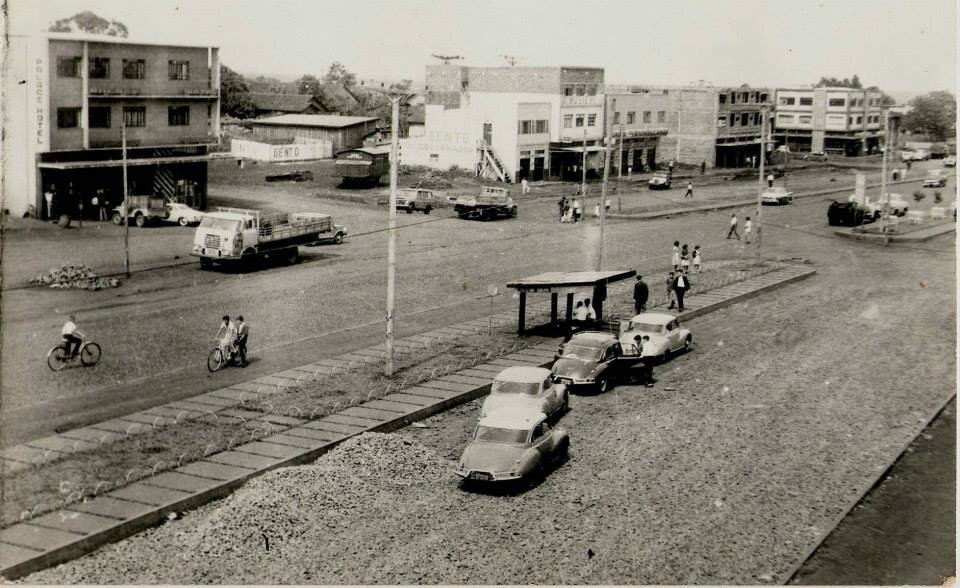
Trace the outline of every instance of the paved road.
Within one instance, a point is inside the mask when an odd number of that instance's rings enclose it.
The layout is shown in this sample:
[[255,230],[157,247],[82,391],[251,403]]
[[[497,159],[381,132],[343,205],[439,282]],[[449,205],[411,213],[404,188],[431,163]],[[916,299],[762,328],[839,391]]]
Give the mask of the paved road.
[[[133,257],[138,263],[172,266],[136,274],[119,289],[97,293],[41,289],[8,289],[2,298],[3,324],[3,447],[73,426],[220,387],[262,371],[274,371],[301,364],[334,349],[342,351],[367,345],[378,338],[384,313],[386,250],[381,209],[337,202],[319,201],[302,187],[213,187],[213,199],[293,210],[322,208],[347,224],[354,236],[346,244],[305,250],[305,263],[243,274],[227,272],[202,272],[181,254],[188,249],[193,231],[175,227],[150,229],[136,235]],[[574,226],[553,223],[555,204],[543,199],[523,205],[519,220],[486,223],[463,221],[444,215],[402,215],[399,236],[397,302],[399,330],[404,335],[488,313],[485,287],[549,269],[591,267],[600,235],[593,221]],[[607,266],[661,270],[669,261],[669,244],[675,239],[703,246],[705,262],[754,253],[723,237],[726,213],[644,223],[611,222],[607,228]],[[52,259],[97,260],[91,265],[117,269],[118,228],[108,225],[49,236],[49,228],[13,231],[4,247],[5,284],[11,288]],[[221,314],[244,313],[253,330],[251,352],[258,362],[246,372],[230,370],[211,376],[202,368]],[[82,327],[104,345],[104,361],[94,369],[69,369],[53,375],[42,360],[67,312],[77,312]],[[765,213],[771,222],[826,231],[822,201],[800,203]],[[770,233],[770,250],[791,255],[789,233],[779,240]],[[494,301],[503,308],[515,304],[506,294]]]

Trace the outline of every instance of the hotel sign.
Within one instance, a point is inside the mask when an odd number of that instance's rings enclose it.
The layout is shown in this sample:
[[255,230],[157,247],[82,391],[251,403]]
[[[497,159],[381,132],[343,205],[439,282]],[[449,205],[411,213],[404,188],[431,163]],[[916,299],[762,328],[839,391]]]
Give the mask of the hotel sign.
[[47,101],[46,64],[44,60],[38,57],[35,61],[34,70],[34,88],[33,95],[34,99],[33,114],[35,130],[35,144],[43,148],[46,144],[47,136],[47,122],[46,117]]

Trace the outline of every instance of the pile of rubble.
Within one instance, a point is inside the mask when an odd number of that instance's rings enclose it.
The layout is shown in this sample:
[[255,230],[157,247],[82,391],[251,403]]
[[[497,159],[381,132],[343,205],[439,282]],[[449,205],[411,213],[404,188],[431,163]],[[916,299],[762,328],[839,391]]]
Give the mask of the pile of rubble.
[[50,269],[49,271],[30,280],[31,285],[47,285],[52,288],[71,288],[93,290],[118,287],[120,282],[115,278],[109,277],[99,277],[89,265],[63,264],[58,267]]
[[180,537],[186,551],[207,558],[261,556],[267,544],[283,545],[317,532],[318,527],[337,526],[347,521],[362,520],[386,494],[420,492],[416,488],[423,485],[434,486],[450,481],[454,465],[417,441],[391,434],[367,433],[348,440],[320,458],[314,465],[284,468],[253,479],[202,518],[196,528]]

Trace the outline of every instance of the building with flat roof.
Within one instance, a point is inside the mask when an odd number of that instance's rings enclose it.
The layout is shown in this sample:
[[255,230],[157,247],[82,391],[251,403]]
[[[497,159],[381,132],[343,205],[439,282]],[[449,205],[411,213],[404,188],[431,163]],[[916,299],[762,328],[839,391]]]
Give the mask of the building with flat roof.
[[297,139],[306,139],[328,141],[332,144],[333,153],[362,146],[364,138],[377,131],[380,119],[376,117],[347,116],[316,114],[287,114],[283,115],[251,121],[254,139],[262,141],[293,141]]
[[[74,33],[51,33],[33,36],[8,36],[7,74],[3,79],[6,114],[3,148],[4,208],[19,216],[31,211],[44,218],[63,213],[96,217],[98,211],[90,204],[94,195],[111,207],[123,201],[122,128],[126,129],[129,195],[149,194],[203,208],[206,203],[207,163],[211,156],[208,149],[220,141],[219,55],[217,47],[141,43],[134,40]],[[52,207],[46,206],[45,192],[53,193]]]
[[788,145],[791,151],[820,152],[842,155],[857,155],[878,152],[883,140],[883,116],[882,92],[877,89],[865,89],[822,87],[816,88],[799,86],[776,88],[776,112],[773,127],[773,136],[778,144]]

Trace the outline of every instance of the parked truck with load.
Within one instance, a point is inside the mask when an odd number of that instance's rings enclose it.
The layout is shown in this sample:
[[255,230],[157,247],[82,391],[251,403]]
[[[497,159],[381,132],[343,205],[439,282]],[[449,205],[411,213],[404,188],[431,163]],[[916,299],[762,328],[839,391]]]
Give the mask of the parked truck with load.
[[218,208],[216,212],[207,213],[196,230],[191,254],[200,258],[201,268],[208,269],[215,263],[251,263],[266,257],[280,258],[295,262],[299,256],[298,246],[312,246],[328,243],[341,244],[347,233],[343,226],[335,225],[330,215],[310,212],[266,214],[258,210],[234,208]]
[[166,219],[170,214],[163,197],[147,195],[128,195],[127,200],[130,211],[126,212],[123,202],[112,210],[112,222],[117,225],[122,225],[125,219],[133,218],[135,226],[140,227]]
[[460,196],[455,200],[454,211],[459,217],[466,219],[489,220],[495,218],[517,217],[517,208],[509,194],[508,190],[504,188],[484,186],[477,196]]

